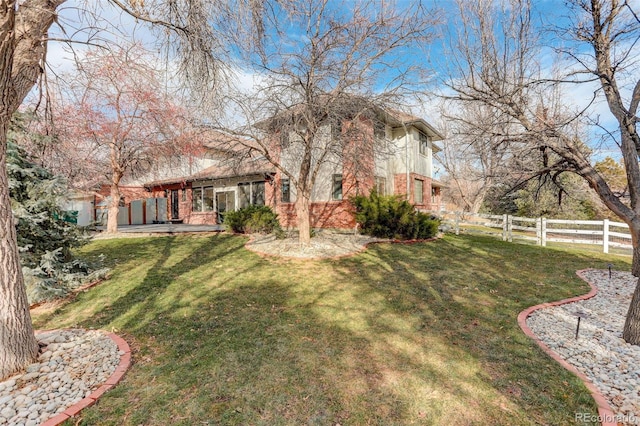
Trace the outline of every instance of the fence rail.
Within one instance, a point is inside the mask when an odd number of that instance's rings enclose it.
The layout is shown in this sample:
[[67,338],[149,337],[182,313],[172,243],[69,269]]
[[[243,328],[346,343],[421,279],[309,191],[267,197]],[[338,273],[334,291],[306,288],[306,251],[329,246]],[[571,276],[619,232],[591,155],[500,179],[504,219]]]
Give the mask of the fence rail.
[[632,249],[631,237],[627,224],[608,220],[569,220],[538,218],[530,218],[507,215],[491,215],[441,211],[436,213],[443,218],[443,223],[458,235],[462,230],[501,236],[503,241],[513,242],[515,240],[534,241],[537,245],[546,246],[548,242],[601,245],[604,253],[609,253],[610,247],[626,249]]

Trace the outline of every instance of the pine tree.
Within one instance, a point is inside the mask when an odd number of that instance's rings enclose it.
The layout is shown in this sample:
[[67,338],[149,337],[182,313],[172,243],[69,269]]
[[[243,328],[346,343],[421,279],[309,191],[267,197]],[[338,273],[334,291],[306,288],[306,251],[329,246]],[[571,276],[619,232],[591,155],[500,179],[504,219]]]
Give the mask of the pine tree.
[[69,189],[64,180],[31,161],[25,151],[15,143],[17,136],[38,137],[27,132],[23,126],[24,115],[17,115],[12,124],[12,128],[8,135],[7,165],[11,203],[11,207],[14,215],[21,262],[29,299],[31,303],[66,295],[68,291],[95,277],[97,273],[91,273],[88,265],[73,256],[72,249],[83,244],[86,240],[82,230],[75,225],[65,220],[66,213],[60,207]]

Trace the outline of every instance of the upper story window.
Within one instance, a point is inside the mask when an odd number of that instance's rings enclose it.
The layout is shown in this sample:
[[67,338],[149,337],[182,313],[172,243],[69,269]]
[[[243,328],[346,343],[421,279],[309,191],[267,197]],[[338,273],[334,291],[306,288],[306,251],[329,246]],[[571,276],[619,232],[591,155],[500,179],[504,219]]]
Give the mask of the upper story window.
[[429,137],[422,133],[419,133],[419,150],[420,154],[424,155],[428,155],[429,145]]
[[380,120],[375,120],[374,125],[374,137],[379,140],[383,140],[386,139],[386,127],[385,123]]
[[291,142],[290,137],[291,139],[290,133],[288,129],[282,129],[280,133],[280,144],[282,149],[285,149],[289,147]]
[[342,181],[342,174],[334,174],[333,176],[332,193],[332,199],[337,200],[342,200],[343,196]]

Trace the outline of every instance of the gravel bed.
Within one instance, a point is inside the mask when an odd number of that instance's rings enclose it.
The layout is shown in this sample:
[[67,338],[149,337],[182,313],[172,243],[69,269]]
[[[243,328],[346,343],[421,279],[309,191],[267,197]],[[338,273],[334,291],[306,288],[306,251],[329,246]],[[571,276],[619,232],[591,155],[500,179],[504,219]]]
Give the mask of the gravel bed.
[[106,382],[119,364],[121,354],[116,343],[103,331],[72,330],[57,330],[39,333],[35,336],[42,347],[41,352],[36,362],[28,366],[23,374],[16,375],[0,383],[0,425],[14,425],[35,426],[60,413],[91,394],[96,389]]
[[259,253],[275,256],[298,258],[327,258],[352,254],[362,250],[369,242],[384,241],[390,241],[364,235],[350,234],[322,230],[315,236],[311,240],[310,246],[304,247],[299,244],[297,235],[292,235],[282,239],[278,239],[271,235],[252,235],[252,240],[245,246],[249,249]]
[[[622,338],[622,332],[629,304],[638,279],[629,273],[614,271],[609,279],[609,271],[597,270],[584,271],[584,277],[598,289],[597,295],[591,299],[537,310],[527,320],[527,324],[541,341],[589,378],[609,402],[620,424],[640,425],[640,347],[628,344]],[[577,318],[581,317],[578,337],[576,340]]]

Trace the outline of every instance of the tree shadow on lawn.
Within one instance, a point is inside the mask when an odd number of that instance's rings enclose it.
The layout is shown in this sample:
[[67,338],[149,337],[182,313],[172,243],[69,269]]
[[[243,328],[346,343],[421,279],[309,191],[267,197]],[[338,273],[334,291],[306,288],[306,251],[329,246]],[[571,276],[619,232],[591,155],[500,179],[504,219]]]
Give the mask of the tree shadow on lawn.
[[[435,421],[443,410],[438,399],[439,390],[430,388],[424,379],[415,375],[412,386],[398,380],[411,360],[403,356],[379,359],[380,344],[369,342],[370,338],[319,314],[318,308],[334,296],[349,298],[350,291],[344,284],[312,278],[326,276],[332,268],[329,263],[314,264],[309,275],[302,272],[309,267],[302,263],[273,264],[251,253],[238,258],[244,262],[226,282],[214,284],[209,292],[198,291],[189,311],[184,310],[183,298],[193,298],[187,289],[175,293],[170,304],[158,302],[170,286],[158,286],[170,271],[163,267],[175,242],[167,241],[159,258],[149,270],[143,281],[85,323],[103,327],[116,323],[135,338],[138,347],[133,368],[123,382],[83,416],[85,424],[166,424],[208,422],[219,424],[404,424],[415,422]],[[223,257],[212,254],[202,254],[202,246],[189,255],[207,264],[233,256],[229,249]],[[308,303],[308,298],[317,284],[322,290],[317,303]],[[424,389],[428,394],[416,401],[412,392]],[[171,274],[189,272],[171,267]],[[427,377],[437,373],[422,371]],[[307,277],[309,282],[299,283]]]
[[[88,259],[95,259],[106,253],[105,265],[113,268],[108,279],[88,292],[81,293],[73,300],[51,314],[37,318],[37,324],[53,321],[57,316],[64,319],[60,327],[74,326],[76,322],[69,323],[69,319],[80,321],[83,327],[92,328],[134,330],[153,319],[152,315],[162,308],[163,301],[167,288],[176,284],[176,280],[186,274],[191,273],[201,265],[212,263],[243,248],[243,239],[217,234],[209,237],[189,238],[190,244],[185,244],[185,237],[174,236],[113,240],[105,240],[91,245],[90,249],[81,251],[82,256]],[[84,306],[79,315],[70,317],[67,313],[74,312],[78,306]],[[144,275],[142,281],[137,277]],[[169,307],[175,309],[175,303]]]
[[[354,288],[360,289],[362,298],[384,296],[385,304],[378,310],[372,310],[366,322],[390,339],[389,347],[427,347],[436,353],[435,359],[421,360],[428,363],[440,364],[437,354],[451,362],[476,366],[479,384],[452,369],[444,370],[437,381],[459,382],[463,385],[451,390],[455,398],[465,385],[477,386],[478,396],[460,395],[460,400],[468,402],[468,410],[477,410],[497,424],[571,424],[575,422],[575,413],[597,413],[592,398],[581,382],[541,351],[520,329],[516,317],[524,308],[543,302],[563,299],[588,292],[590,287],[576,277],[575,270],[606,265],[603,259],[534,247],[502,243],[491,239],[462,237],[444,239],[432,243],[400,246],[385,244],[372,247],[358,258],[346,259],[337,268],[343,275],[354,280]],[[406,318],[412,326],[400,326],[389,318]],[[465,424],[474,418],[457,417],[456,423]],[[629,267],[619,262],[618,267]],[[421,368],[418,361],[414,368]],[[485,389],[483,383],[492,389]]]
[[[558,382],[565,380],[575,387],[576,380],[543,356],[517,329],[515,318],[523,302],[512,301],[518,291],[502,283],[517,267],[511,266],[500,272],[500,260],[509,250],[492,248],[483,258],[478,252],[474,261],[464,257],[472,249],[462,240],[413,245],[377,245],[359,256],[338,261],[291,262],[266,260],[241,248],[245,241],[235,237],[214,237],[188,245],[174,237],[163,241],[128,243],[119,256],[137,251],[159,256],[148,266],[143,281],[132,282],[126,270],[137,267],[135,258],[115,271],[112,279],[93,289],[59,312],[65,322],[76,317],[83,326],[116,328],[134,342],[134,364],[124,381],[82,414],[84,424],[434,424],[571,424],[576,410],[594,412],[589,393],[572,391]],[[494,272],[476,272],[488,264],[493,265],[496,280],[487,280]],[[469,281],[484,275],[477,292]],[[83,305],[101,303],[83,316]],[[542,414],[537,404],[556,405]],[[491,311],[498,308],[509,311],[496,317]],[[114,300],[107,298],[117,291],[127,291]],[[486,290],[495,288],[499,293],[486,297]],[[466,271],[469,261],[474,271]],[[443,254],[450,254],[443,265]],[[581,259],[570,257],[576,265]]]

